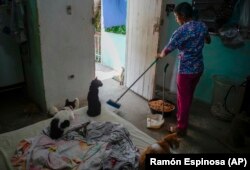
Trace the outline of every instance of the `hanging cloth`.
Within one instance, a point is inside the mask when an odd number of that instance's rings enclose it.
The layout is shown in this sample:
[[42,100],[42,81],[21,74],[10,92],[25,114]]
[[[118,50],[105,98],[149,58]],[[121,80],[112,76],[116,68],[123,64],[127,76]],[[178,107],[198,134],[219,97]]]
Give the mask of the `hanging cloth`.
[[11,5],[11,14],[10,25],[11,35],[15,38],[18,43],[22,43],[26,41],[27,41],[26,32],[25,33],[24,18],[24,11],[22,3],[20,0],[12,0]]
[[250,27],[250,0],[244,0],[244,3],[243,1],[240,15],[240,19],[239,22],[240,26],[246,27]]
[[115,26],[127,25],[126,24],[126,20],[127,0],[103,0],[103,16],[104,28],[109,28]]

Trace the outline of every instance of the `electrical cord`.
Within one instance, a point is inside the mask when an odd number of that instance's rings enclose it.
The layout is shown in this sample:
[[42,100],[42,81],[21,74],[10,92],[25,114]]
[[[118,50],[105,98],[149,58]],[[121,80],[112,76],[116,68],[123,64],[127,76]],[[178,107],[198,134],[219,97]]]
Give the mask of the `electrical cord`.
[[[226,94],[224,98],[224,102],[223,105],[226,111],[232,115],[233,116],[236,114],[234,113],[233,113],[229,110],[227,106],[227,102],[229,94],[233,88],[236,90],[236,86],[235,85],[231,85]],[[239,87],[245,87],[247,82],[248,81],[243,81],[245,82],[241,83]]]

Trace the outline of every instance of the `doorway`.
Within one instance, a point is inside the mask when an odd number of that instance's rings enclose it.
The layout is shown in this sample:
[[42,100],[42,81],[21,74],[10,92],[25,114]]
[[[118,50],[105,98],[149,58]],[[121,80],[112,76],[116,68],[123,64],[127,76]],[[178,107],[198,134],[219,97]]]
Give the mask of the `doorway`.
[[[108,66],[115,70],[121,73],[122,67],[124,67],[125,71],[125,76],[124,85],[128,87],[139,77],[154,60],[156,56],[157,52],[159,33],[160,19],[162,3],[162,0],[154,0],[156,1],[148,0],[136,0],[138,1],[126,0],[126,34],[123,40],[117,40],[114,34],[109,35],[102,27],[101,38],[101,64]],[[154,88],[155,82],[155,65],[130,89],[141,96],[146,99],[151,99],[153,95]],[[122,53],[119,49],[122,45],[120,44],[124,45],[124,50]],[[101,10],[105,10],[102,5]],[[105,53],[108,53],[107,57],[105,57]],[[106,52],[110,49],[110,53]],[[123,58],[118,58],[123,55]],[[105,0],[100,1],[104,2]],[[103,14],[103,11],[100,13]]]
[[112,20],[106,10],[110,10],[106,8],[117,10],[115,8],[123,9],[121,8],[124,7],[120,5],[121,0],[114,1],[111,3],[107,1],[103,0],[94,0],[94,15],[95,37],[94,35],[95,43],[95,74],[100,80],[111,79],[117,80],[119,82],[121,81],[120,76],[122,70],[125,66],[125,49],[126,37],[125,33],[126,29],[125,30],[125,25],[121,26],[117,26],[107,27],[106,23],[112,21]]

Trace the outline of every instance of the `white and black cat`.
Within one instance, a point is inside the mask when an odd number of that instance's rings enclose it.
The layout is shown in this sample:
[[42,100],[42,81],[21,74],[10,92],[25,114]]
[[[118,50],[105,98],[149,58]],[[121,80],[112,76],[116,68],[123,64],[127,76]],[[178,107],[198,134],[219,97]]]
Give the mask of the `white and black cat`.
[[61,137],[66,133],[69,126],[70,126],[71,122],[74,118],[74,114],[70,108],[69,107],[65,107],[65,109],[58,112],[56,114],[51,121],[50,125],[49,136],[53,139],[57,139]]
[[69,101],[69,99],[66,99],[65,104],[63,108],[58,108],[55,106],[51,106],[48,111],[48,113],[50,116],[54,116],[55,114],[61,110],[65,109],[66,108],[70,108],[72,110],[78,109],[79,107],[79,100],[80,99],[76,98],[72,101]]
[[79,107],[79,100],[80,99],[76,98],[72,101],[69,101],[69,99],[66,99],[65,103],[65,107],[70,107],[72,110],[80,108]]
[[103,85],[101,81],[97,78],[93,79],[89,88],[88,96],[87,97],[88,103],[88,107],[87,114],[92,117],[99,115],[100,115],[101,111],[101,103],[100,103],[98,94],[99,92],[98,88],[102,86]]

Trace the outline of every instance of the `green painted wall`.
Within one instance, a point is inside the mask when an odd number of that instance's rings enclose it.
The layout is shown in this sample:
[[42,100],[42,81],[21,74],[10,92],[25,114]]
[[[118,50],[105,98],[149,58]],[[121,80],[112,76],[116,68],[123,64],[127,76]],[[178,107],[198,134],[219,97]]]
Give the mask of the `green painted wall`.
[[37,5],[36,0],[29,0],[26,2],[27,10],[28,27],[29,35],[29,43],[30,55],[25,57],[24,61],[25,63],[25,69],[26,81],[29,94],[29,95],[33,101],[37,103],[45,112],[46,109],[45,96],[42,69],[41,53],[40,48],[40,42],[39,27],[38,16]]
[[120,70],[122,68],[120,67],[125,67],[125,59],[126,41],[126,35],[110,33],[103,30],[102,29],[101,38],[101,50],[102,64],[110,67],[116,70]]
[[212,44],[208,45],[204,48],[204,55],[205,71],[197,88],[195,95],[196,98],[203,100],[207,102],[210,102],[212,98],[212,91],[213,81],[212,79],[213,75],[218,74],[223,75],[234,81],[241,82],[245,79],[247,75],[250,75],[250,41],[246,41],[245,46],[238,49],[231,49],[224,46],[221,41],[219,37],[215,36],[212,36]]
[[[209,45],[205,45],[203,53],[204,57],[204,61],[205,67],[204,73],[197,87],[195,94],[195,98],[199,99],[207,103],[211,103],[213,92],[213,81],[212,77],[216,74],[221,74],[226,76],[233,80],[244,81],[247,75],[250,75],[250,40],[246,41],[244,46],[240,48],[236,49],[231,49],[224,46],[218,36],[211,36],[213,42]],[[168,16],[164,16],[164,20],[168,23],[166,30],[165,43],[167,43],[170,37],[173,32],[178,26],[176,23],[173,13]],[[172,53],[167,57],[172,57],[176,58],[176,51]],[[173,3],[177,4],[185,1],[181,0],[177,0]],[[186,2],[192,2],[191,0],[187,0]],[[160,46],[166,45],[161,43]]]

